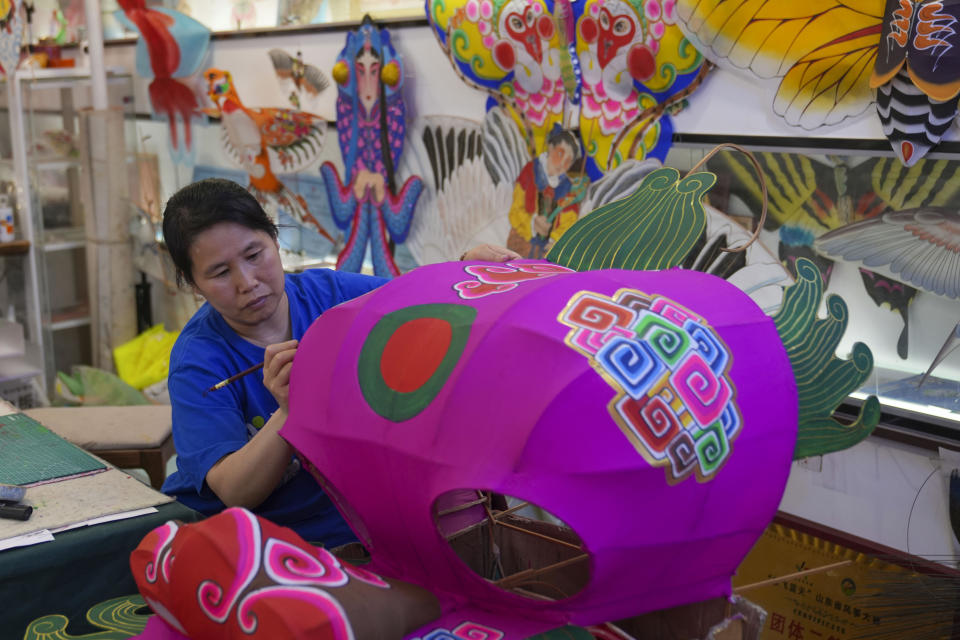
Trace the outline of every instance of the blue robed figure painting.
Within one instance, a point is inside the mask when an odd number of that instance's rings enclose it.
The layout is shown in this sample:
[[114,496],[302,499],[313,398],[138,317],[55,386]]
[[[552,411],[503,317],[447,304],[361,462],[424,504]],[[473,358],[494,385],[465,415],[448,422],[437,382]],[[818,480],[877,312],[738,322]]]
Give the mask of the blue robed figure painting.
[[394,245],[405,240],[409,231],[416,203],[422,189],[420,177],[410,176],[398,190],[396,171],[403,148],[405,109],[401,94],[403,79],[403,65],[390,41],[389,32],[377,28],[368,15],[357,30],[347,34],[347,42],[334,67],[333,76],[338,85],[337,114],[338,137],[344,164],[343,181],[332,163],[326,161],[321,168],[335,224],[348,234],[345,246],[338,255],[337,269],[360,272],[369,245],[374,272],[377,276],[392,277],[400,274],[393,255]]

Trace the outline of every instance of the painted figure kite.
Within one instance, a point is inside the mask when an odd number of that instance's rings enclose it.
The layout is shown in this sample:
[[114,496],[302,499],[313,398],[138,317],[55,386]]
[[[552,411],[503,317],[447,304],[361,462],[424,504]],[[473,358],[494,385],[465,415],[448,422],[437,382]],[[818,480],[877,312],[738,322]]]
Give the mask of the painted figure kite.
[[535,157],[545,150],[548,135],[557,124],[566,128],[578,127],[587,154],[585,171],[595,180],[627,159],[653,157],[663,160],[671,143],[672,127],[667,111],[697,86],[707,70],[699,53],[687,41],[675,23],[674,2],[627,0],[508,0],[502,3],[491,0],[427,1],[427,14],[441,47],[465,82],[491,96],[490,108],[496,103],[508,111],[525,138],[529,154]]
[[697,87],[710,68],[680,30],[676,22],[676,3],[668,0],[587,0],[578,4],[577,51],[583,76],[583,104],[580,114],[580,131],[599,170],[605,172],[626,158],[657,157],[663,161],[672,143],[673,126],[666,109],[679,106],[684,98]]
[[294,192],[278,179],[273,170],[274,156],[284,171],[291,172],[306,168],[317,159],[322,148],[327,124],[321,117],[305,112],[279,108],[249,108],[241,102],[229,71],[212,68],[205,71],[210,99],[217,106],[205,112],[221,118],[222,142],[227,152],[249,175],[249,189],[263,205],[273,204],[285,210],[301,225],[310,225],[331,242],[336,242],[311,213],[306,202],[300,194]]
[[[479,181],[496,185],[509,181],[513,196],[503,207],[498,194],[480,184],[447,185],[463,199],[469,188],[494,198],[485,203],[487,209],[509,218],[508,234],[495,240],[531,258],[541,257],[581,215],[593,210],[588,206],[590,186],[622,168],[641,159],[664,160],[673,138],[668,109],[680,106],[710,69],[675,24],[674,2],[611,0],[528,0],[444,2],[430,0],[427,4],[428,15],[441,47],[462,79],[489,96],[482,148],[489,177],[475,176]],[[450,224],[455,227],[478,226],[478,219]],[[459,215],[474,217],[468,209]]]
[[513,198],[509,212],[511,230],[506,242],[507,247],[528,258],[543,258],[552,246],[579,218],[579,205],[585,195],[587,180],[580,176],[574,183],[567,173],[581,154],[579,141],[573,133],[557,128],[548,137],[545,151],[524,166],[515,182]]
[[769,0],[758,2],[739,0],[678,0],[677,7],[679,22],[688,38],[712,61],[749,72],[761,78],[780,79],[772,109],[789,124],[809,129],[838,123],[863,112],[874,99],[871,89],[876,89],[877,110],[886,136],[901,162],[910,167],[936,145],[957,117],[960,88],[960,3],[940,0],[870,0],[864,3],[839,0],[802,4]]
[[[140,35],[137,42],[136,63],[138,75],[152,80],[149,86],[151,105],[154,113],[162,115],[169,123],[172,149],[189,153],[191,146],[191,119],[200,115],[197,99],[192,89],[177,79],[189,77],[198,71],[206,54],[210,33],[208,28],[192,18],[171,9],[147,7],[145,0],[118,0],[123,13],[117,12],[117,18],[132,30],[136,30]],[[177,115],[181,119],[182,139],[176,125]]]
[[422,185],[420,177],[410,176],[399,188],[397,171],[405,136],[405,109],[401,93],[404,78],[402,62],[391,44],[389,32],[376,27],[368,15],[357,30],[347,34],[347,42],[334,67],[333,76],[338,85],[337,112],[337,128],[345,173],[342,181],[333,163],[325,162],[321,168],[333,217],[338,227],[348,232],[347,242],[337,259],[337,269],[359,272],[369,245],[375,275],[387,277],[400,275],[393,257],[393,246],[406,240]]

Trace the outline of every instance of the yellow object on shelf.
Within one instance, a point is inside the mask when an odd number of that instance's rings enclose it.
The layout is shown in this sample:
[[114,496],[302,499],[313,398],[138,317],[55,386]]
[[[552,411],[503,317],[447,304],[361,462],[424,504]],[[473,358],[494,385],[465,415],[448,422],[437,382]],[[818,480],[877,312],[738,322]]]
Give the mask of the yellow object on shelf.
[[113,354],[118,376],[125,382],[138,389],[142,389],[166,378],[168,374],[170,353],[179,332],[167,332],[162,325],[158,324],[145,331],[133,339],[113,349]]

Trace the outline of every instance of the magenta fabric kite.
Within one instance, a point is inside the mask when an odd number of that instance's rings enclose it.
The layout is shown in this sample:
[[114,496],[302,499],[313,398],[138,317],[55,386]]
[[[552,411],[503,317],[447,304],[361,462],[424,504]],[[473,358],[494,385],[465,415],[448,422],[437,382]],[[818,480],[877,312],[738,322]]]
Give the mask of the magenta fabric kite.
[[[613,270],[580,273],[543,261],[517,261],[505,264],[446,263],[422,267],[362,297],[326,312],[303,337],[294,366],[291,385],[291,413],[282,433],[314,468],[373,557],[369,570],[431,589],[449,615],[414,635],[419,636],[463,618],[456,605],[468,602],[505,633],[516,616],[528,621],[509,636],[527,637],[540,620],[542,631],[566,622],[588,625],[730,594],[732,574],[774,515],[784,489],[797,436],[797,395],[793,371],[773,322],[745,294],[723,280],[700,273],[677,270],[650,272]],[[578,534],[589,557],[589,581],[575,596],[555,601],[532,600],[501,589],[470,571],[438,532],[433,503],[446,492],[477,488],[528,500],[550,511]]]
[[[393,630],[409,640],[521,640],[570,624],[587,626],[730,595],[732,574],[771,520],[780,501],[797,441],[798,396],[793,369],[774,322],[745,294],[724,280],[695,271],[576,271],[550,262],[520,260],[507,263],[447,263],[425,266],[321,315],[302,339],[292,371],[289,420],[281,431],[337,504],[372,557],[363,575],[381,585],[395,585],[361,609],[381,617],[399,611],[419,615],[418,629],[395,624]],[[181,638],[177,625],[222,623],[271,633],[272,625],[304,622],[283,604],[323,598],[327,637],[348,640],[370,637],[353,592],[366,587],[344,578],[333,584],[317,562],[340,566],[332,556],[245,512],[232,510],[191,527],[202,545],[158,529],[144,540],[132,559],[135,574],[160,587],[141,584],[141,592],[170,625],[154,619],[141,638]],[[468,500],[478,489],[529,501],[559,518],[580,539],[575,552],[587,571],[578,588],[556,599],[535,598],[474,573],[446,540],[479,506],[444,517],[449,506]],[[197,589],[182,587],[184,579],[229,589],[238,606],[197,600]],[[172,557],[211,557],[208,563],[164,561],[167,543]],[[220,619],[205,613],[204,603],[225,609]],[[286,550],[283,562],[270,564],[279,543]],[[168,587],[151,577],[161,565]],[[236,521],[251,535],[229,534]],[[267,589],[280,610],[265,600]]]

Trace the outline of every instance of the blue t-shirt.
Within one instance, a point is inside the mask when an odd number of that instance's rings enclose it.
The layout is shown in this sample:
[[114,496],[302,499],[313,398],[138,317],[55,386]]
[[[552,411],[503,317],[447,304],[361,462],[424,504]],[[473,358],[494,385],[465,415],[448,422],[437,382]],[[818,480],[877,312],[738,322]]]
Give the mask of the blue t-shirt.
[[[224,388],[204,395],[204,391],[223,379],[264,361],[264,349],[239,336],[209,303],[205,303],[186,324],[171,351],[168,384],[172,407],[173,431],[178,470],[166,479],[162,491],[205,515],[217,513],[226,507],[205,483],[206,475],[215,463],[226,455],[242,448],[279,406],[264,384],[262,372],[250,374]],[[308,541],[321,542],[330,547],[355,540],[355,536],[313,477],[293,458],[281,484],[254,512],[277,524],[291,528]],[[313,269],[299,274],[286,274],[285,289],[289,303],[292,338],[299,340],[322,312],[342,302],[359,296],[385,283],[385,279],[360,274],[322,269]]]

